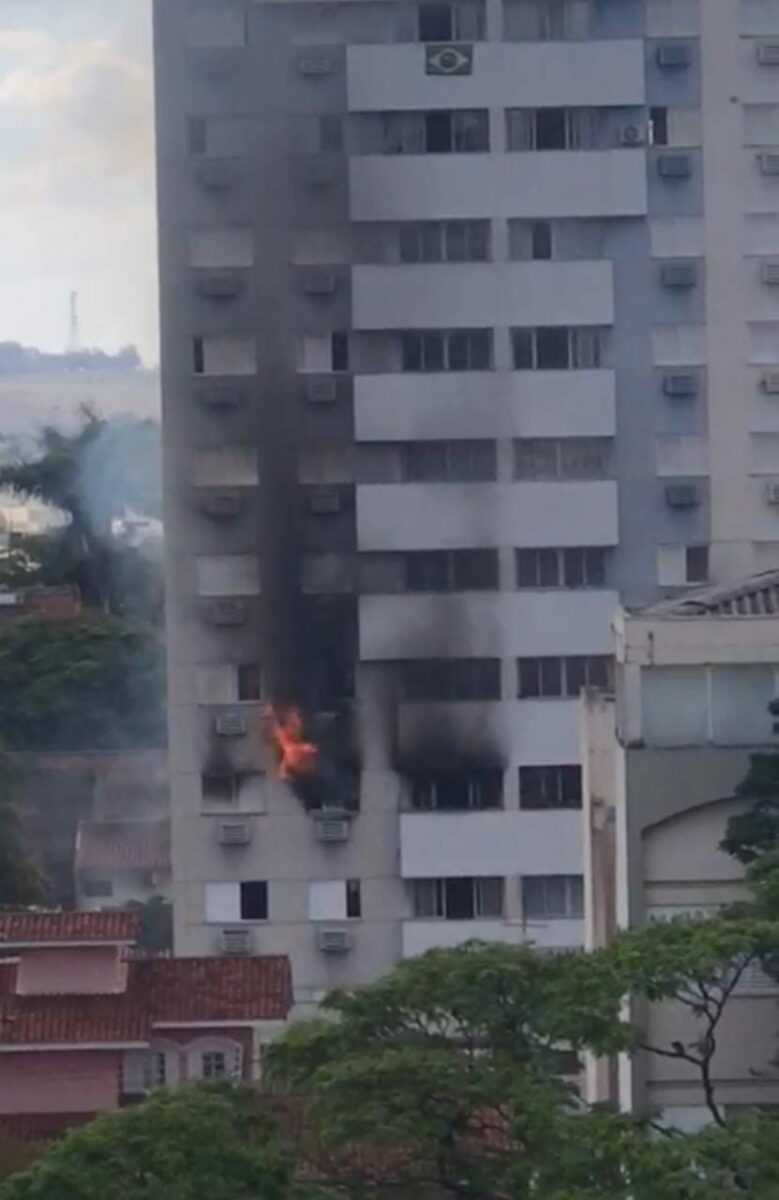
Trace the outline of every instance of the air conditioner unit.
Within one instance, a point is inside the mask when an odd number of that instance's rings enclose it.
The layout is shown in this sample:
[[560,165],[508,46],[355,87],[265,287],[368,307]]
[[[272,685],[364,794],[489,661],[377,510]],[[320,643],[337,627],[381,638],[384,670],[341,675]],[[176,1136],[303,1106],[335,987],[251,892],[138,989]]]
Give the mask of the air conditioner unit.
[[672,154],[664,153],[658,156],[657,165],[658,172],[661,178],[670,179],[677,179],[688,178],[692,173],[692,160],[690,155],[686,153],[676,153]]
[[775,260],[761,262],[761,279],[764,284],[771,285],[779,285],[779,261]]
[[229,956],[242,956],[252,954],[252,941],[250,929],[238,927],[222,929],[219,942],[219,947],[222,954]]
[[243,277],[237,273],[209,273],[195,275],[195,289],[197,294],[205,298],[218,300],[235,298],[243,291],[244,283]]
[[233,188],[240,181],[240,171],[239,164],[234,160],[201,160],[194,164],[194,173],[195,181],[207,191],[224,191]]
[[762,65],[779,65],[779,41],[759,41],[756,46],[756,58],[758,63]]
[[206,388],[198,391],[197,396],[200,402],[205,406],[210,408],[221,409],[233,408],[241,404],[243,399],[243,394],[238,388],[228,385],[220,385]]
[[630,123],[621,127],[619,135],[620,143],[624,146],[640,146],[646,141],[646,132],[642,125],[634,123]]
[[779,505],[779,482],[768,482],[765,487],[765,494],[766,502],[771,505]]
[[659,67],[668,69],[675,68],[683,68],[689,66],[692,60],[692,50],[689,42],[679,41],[674,41],[659,44],[656,49],[656,61]]
[[320,816],[315,821],[316,836],[319,841],[327,843],[341,843],[347,841],[350,835],[350,823],[348,818],[333,816]]
[[214,729],[217,735],[223,737],[240,737],[245,736],[247,731],[246,718],[241,712],[225,712],[217,715],[214,719]]
[[299,54],[297,60],[297,70],[299,74],[306,76],[325,76],[332,73],[335,65],[332,57],[328,52],[312,51],[307,51]]
[[309,403],[316,404],[329,404],[335,402],[337,398],[337,384],[335,379],[329,378],[324,379],[312,379],[307,382],[306,387],[306,397]]
[[694,484],[670,484],[665,487],[665,499],[669,507],[677,509],[687,509],[697,507],[700,503],[700,497],[698,487]]
[[661,264],[660,275],[662,285],[668,288],[687,288],[695,285],[697,278],[697,263],[688,261],[672,261]]
[[761,378],[761,387],[764,392],[768,394],[779,394],[779,371],[766,371]]
[[251,840],[251,827],[249,821],[244,820],[240,821],[224,821],[219,823],[217,829],[217,836],[220,844],[226,846],[244,846],[249,844]]
[[311,492],[308,498],[308,505],[311,512],[318,515],[335,514],[341,510],[341,496],[336,488],[322,488]]
[[761,174],[766,175],[779,175],[779,153],[773,152],[761,152],[757,154],[758,166]]
[[243,505],[242,498],[238,492],[222,492],[211,494],[202,498],[201,503],[201,509],[207,515],[216,519],[223,519],[236,517],[241,513]]
[[334,272],[326,270],[311,270],[302,274],[301,287],[304,294],[318,296],[331,295],[336,291],[337,280]]
[[696,395],[699,389],[699,382],[697,374],[690,372],[666,373],[663,377],[663,393],[668,396],[675,397],[688,397]]
[[338,954],[348,952],[351,944],[351,935],[346,929],[319,929],[317,932],[317,944],[319,949],[325,953],[334,953]]
[[324,187],[333,183],[336,176],[336,164],[326,158],[310,158],[302,162],[299,169],[301,181],[308,187]]
[[204,614],[209,623],[216,626],[239,626],[245,623],[247,615],[246,603],[240,599],[225,598],[211,602],[204,610]]

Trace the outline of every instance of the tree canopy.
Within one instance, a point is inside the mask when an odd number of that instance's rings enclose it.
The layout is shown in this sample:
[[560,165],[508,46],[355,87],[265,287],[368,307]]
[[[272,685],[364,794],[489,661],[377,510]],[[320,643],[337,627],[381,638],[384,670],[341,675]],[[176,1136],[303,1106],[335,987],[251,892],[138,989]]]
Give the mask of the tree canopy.
[[0,756],[0,906],[25,906],[40,903],[45,900],[46,890],[42,876],[27,856],[22,845],[21,829],[13,798],[15,775],[13,767],[5,757]]
[[164,654],[155,631],[143,623],[99,613],[90,613],[65,621],[52,621],[30,616],[0,628],[0,739],[8,750],[103,749],[164,745],[165,736],[164,699]]

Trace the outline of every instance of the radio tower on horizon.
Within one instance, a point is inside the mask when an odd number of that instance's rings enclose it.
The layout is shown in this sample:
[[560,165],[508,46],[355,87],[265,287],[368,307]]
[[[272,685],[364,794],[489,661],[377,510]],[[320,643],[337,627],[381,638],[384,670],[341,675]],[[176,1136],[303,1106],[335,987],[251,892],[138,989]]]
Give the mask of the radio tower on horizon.
[[77,352],[80,348],[80,338],[78,308],[78,292],[73,289],[70,293],[69,304],[69,323],[68,346],[68,352],[71,353]]

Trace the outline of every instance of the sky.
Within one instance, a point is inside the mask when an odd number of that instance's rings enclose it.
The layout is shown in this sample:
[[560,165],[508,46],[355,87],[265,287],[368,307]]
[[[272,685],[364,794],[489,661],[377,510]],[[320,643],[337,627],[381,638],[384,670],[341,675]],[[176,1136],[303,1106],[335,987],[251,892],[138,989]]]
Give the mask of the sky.
[[149,365],[158,361],[150,0],[0,0],[0,341],[15,341],[49,350],[62,350],[68,341],[69,292],[78,292],[81,344],[111,350],[134,342]]

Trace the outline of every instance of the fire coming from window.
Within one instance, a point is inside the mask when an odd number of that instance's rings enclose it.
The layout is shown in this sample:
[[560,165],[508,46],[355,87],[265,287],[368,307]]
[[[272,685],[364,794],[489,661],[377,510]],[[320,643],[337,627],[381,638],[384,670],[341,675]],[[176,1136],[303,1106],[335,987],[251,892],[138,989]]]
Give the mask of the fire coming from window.
[[319,749],[316,744],[306,739],[302,715],[297,708],[277,709],[272,706],[267,706],[264,712],[268,737],[276,753],[278,777],[283,780],[293,781],[312,776],[317,772]]

